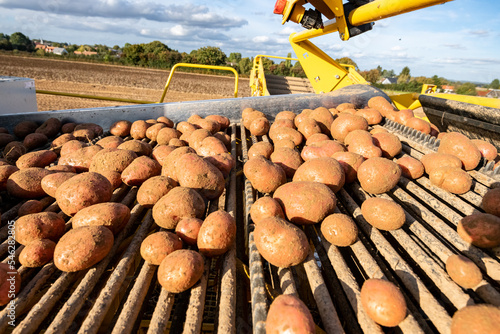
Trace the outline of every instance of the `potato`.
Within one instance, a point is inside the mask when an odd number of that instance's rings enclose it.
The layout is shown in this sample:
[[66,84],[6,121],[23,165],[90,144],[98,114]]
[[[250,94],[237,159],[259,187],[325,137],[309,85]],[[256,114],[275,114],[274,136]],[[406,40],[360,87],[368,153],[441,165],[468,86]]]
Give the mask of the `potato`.
[[310,118],[304,118],[300,123],[298,127],[298,131],[303,135],[306,140],[313,135],[316,134],[322,133],[319,125],[314,119]]
[[441,167],[448,167],[461,168],[462,166],[461,160],[455,156],[448,154],[434,152],[423,155],[420,161],[424,166],[426,174],[430,174],[435,169]]
[[112,135],[120,137],[126,137],[130,135],[131,128],[132,126],[132,122],[125,120],[119,120],[111,125],[110,130],[109,130]]
[[95,138],[103,134],[103,129],[100,125],[93,123],[81,123],[83,124],[79,124],[74,128],[74,132],[79,130],[86,129],[91,130],[93,133]]
[[196,151],[201,144],[204,139],[211,136],[211,132],[205,129],[197,129],[192,132],[189,136],[188,140],[189,146],[195,149]]
[[44,204],[40,201],[36,200],[27,200],[18,210],[18,216],[21,217],[30,214],[42,212],[44,208]]
[[469,305],[459,310],[453,315],[450,328],[451,334],[493,334],[498,333],[498,325],[500,321],[500,308],[487,304],[479,304],[475,305]]
[[216,115],[209,115],[205,117],[205,119],[213,121],[219,124],[220,128],[220,130],[224,130],[230,126],[230,120],[226,116]]
[[274,149],[276,149],[284,147],[292,149],[295,149],[295,145],[293,141],[289,139],[283,139],[274,142]]
[[339,113],[347,109],[355,109],[355,105],[351,103],[342,103],[335,107],[335,108]]
[[331,156],[340,163],[344,171],[345,179],[345,184],[353,182],[357,180],[357,173],[359,166],[363,163],[365,159],[360,155],[355,153],[349,152],[336,152]]
[[56,195],[56,200],[61,210],[69,216],[72,216],[82,209],[98,203],[108,202],[111,198],[113,189],[111,183],[103,175],[93,172],[86,172],[75,176],[66,181],[57,188]]
[[307,181],[323,183],[329,187],[333,192],[337,192],[343,187],[345,180],[344,170],[338,161],[333,158],[325,157],[308,160],[298,167],[293,177],[293,181]]
[[366,159],[377,157],[381,157],[383,154],[382,149],[375,144],[375,140],[368,131],[360,130],[351,131],[346,137],[344,141],[347,146],[348,144],[348,152],[358,154],[362,156]]
[[197,239],[197,245],[200,253],[208,257],[212,257],[221,255],[227,252],[235,242],[236,236],[236,223],[234,218],[228,213],[222,210],[218,210],[209,214],[205,219],[200,228]]
[[203,197],[212,200],[218,198],[223,192],[225,188],[225,180],[220,170],[216,167],[199,156],[193,153],[188,153],[179,157],[175,165],[175,173],[180,186],[185,187],[192,188],[200,192]]
[[379,127],[372,129],[370,132],[370,133],[372,136],[377,133],[388,133],[389,131],[384,128],[380,127]]
[[213,135],[213,136],[223,142],[229,152],[231,149],[231,137],[227,134],[223,132],[218,132]]
[[391,113],[395,110],[391,103],[391,101],[381,96],[376,96],[369,99],[367,104],[369,108],[372,108],[379,111],[382,115],[382,116],[386,117],[386,115]]
[[89,128],[85,128],[76,130],[76,127],[72,134],[77,140],[90,143],[96,136],[93,130]]
[[178,223],[175,229],[175,233],[188,245],[193,246],[197,244],[197,240],[200,229],[202,224],[203,224],[203,220],[197,218],[191,217],[187,217],[181,219]]
[[367,121],[368,125],[373,125],[381,123],[383,117],[381,113],[375,109],[369,108],[364,108],[366,109],[361,109],[357,111],[356,111],[355,115],[358,116],[362,117]]
[[374,146],[373,137],[369,132],[365,130],[361,130],[357,129],[349,132],[344,139],[344,145],[349,146],[355,144],[356,142],[367,143]]
[[266,322],[266,333],[305,333],[312,334],[316,333],[316,329],[314,321],[310,312],[306,305],[297,297],[293,295],[280,295],[273,300],[268,312]]
[[143,120],[137,120],[131,124],[130,131],[130,135],[133,139],[138,140],[140,140],[146,138],[146,132],[149,127],[152,125]]
[[247,130],[250,130],[250,127],[253,121],[260,118],[265,118],[265,114],[259,111],[255,110],[254,110],[244,115],[242,113],[242,122],[244,126]]
[[286,268],[297,265],[303,262],[308,255],[310,250],[306,235],[301,229],[282,218],[276,217],[270,217],[262,219],[255,227],[254,234],[255,245],[262,257],[271,264],[277,267]]
[[56,172],[45,176],[41,181],[41,186],[45,193],[50,196],[55,198],[56,193],[57,189],[60,185],[74,176],[78,174],[75,173],[67,172]]
[[177,123],[176,129],[183,134],[187,134],[191,133],[197,129],[199,129],[199,127],[193,124],[184,121]]
[[204,138],[199,145],[196,150],[197,154],[204,157],[212,156],[220,154],[223,154],[228,152],[226,147],[224,143],[220,140],[212,136]]
[[65,133],[67,134],[63,134],[52,141],[50,148],[56,151],[57,152],[59,152],[63,145],[68,142],[72,140],[76,140],[77,138],[70,133]]
[[260,117],[254,120],[253,120],[249,127],[249,132],[250,130],[251,135],[258,136],[262,136],[268,133],[270,128],[270,124],[266,117]]
[[282,111],[276,114],[275,118],[275,122],[276,121],[283,119],[291,120],[293,122],[294,118],[295,120],[296,115],[295,113],[291,111],[285,110],[286,111]]
[[41,150],[27,153],[20,157],[16,162],[16,166],[20,169],[35,167],[45,167],[49,165],[57,159],[57,154],[52,151],[48,150]]
[[200,128],[208,130],[211,134],[215,134],[216,132],[220,131],[221,128],[219,123],[215,121],[208,119],[200,119],[193,122],[193,123],[200,127]]
[[15,141],[16,138],[12,135],[8,133],[0,133],[0,147],[3,147],[9,143],[13,141]]
[[407,119],[404,125],[411,128],[415,129],[425,134],[430,134],[431,130],[430,124],[427,122],[421,119],[414,117]]
[[117,172],[108,170],[107,170],[99,172],[99,174],[100,174],[106,178],[110,183],[112,187],[113,191],[114,190],[120,186],[122,185],[122,183],[121,174]]
[[108,136],[101,139],[96,142],[95,144],[100,146],[104,148],[104,149],[108,148],[112,148],[114,149],[116,148],[124,142],[124,141],[121,137],[112,135],[114,136]]
[[130,210],[126,205],[119,203],[107,202],[103,203],[95,204],[80,210],[73,216],[72,223],[73,228],[78,228],[84,226],[103,226],[108,228],[115,235],[119,233],[126,225],[130,217]]
[[263,141],[253,144],[248,150],[248,159],[251,159],[257,156],[262,156],[267,159],[270,159],[270,157],[274,150],[273,145],[268,142]]
[[349,246],[353,244],[357,241],[358,235],[358,231],[357,227],[355,223],[351,217],[344,214],[339,213],[335,213],[326,217],[323,221],[321,225],[321,231],[325,239],[332,244],[339,247],[344,247]]
[[343,143],[345,138],[350,131],[357,130],[368,130],[368,123],[363,117],[349,114],[345,113],[341,113],[332,123],[331,128],[331,133],[332,137],[342,143]]
[[441,141],[438,150],[439,153],[451,154],[457,157],[461,160],[464,170],[471,170],[477,167],[479,163],[481,158],[481,154],[479,150],[473,142],[464,135],[456,132],[451,132],[446,135]]
[[160,165],[164,166],[167,156],[177,148],[177,147],[169,145],[158,145],[153,149],[152,156],[153,158],[160,163]]
[[303,148],[301,154],[302,160],[306,161],[317,158],[326,157],[330,157],[334,154],[338,152],[342,152],[346,151],[345,147],[337,141],[329,140],[323,140],[325,141],[314,142],[307,146]]
[[204,160],[210,163],[216,167],[220,170],[224,178],[228,177],[231,171],[235,166],[236,162],[233,156],[229,153],[221,153],[223,154],[219,154],[212,156],[204,157]]
[[494,188],[489,190],[488,190],[482,199],[481,206],[485,212],[500,217],[500,188]]
[[89,167],[89,171],[93,172],[102,173],[106,171],[111,171],[116,172],[121,174],[138,156],[135,152],[129,150],[115,149],[103,149],[96,154],[93,159]]
[[72,133],[77,125],[78,124],[74,123],[70,122],[71,123],[66,123],[62,125],[61,130],[61,132],[65,134],[66,133]]
[[476,213],[462,218],[458,224],[457,228],[457,232],[463,240],[478,247],[485,248],[491,248],[500,245],[500,218],[491,214],[483,213]]
[[202,255],[195,251],[182,249],[173,252],[163,259],[158,269],[158,281],[165,290],[171,293],[178,293],[186,291],[194,285],[202,277],[204,270],[204,260]]
[[76,173],[76,169],[72,166],[66,165],[56,165],[46,168],[47,169],[54,172],[65,172]]
[[58,164],[63,165],[68,165],[72,166],[79,172],[86,172],[88,171],[92,161],[98,152],[102,150],[102,147],[95,145],[84,147],[73,152],[67,155],[63,156],[58,160]]
[[365,281],[360,292],[361,304],[366,313],[372,320],[381,325],[387,327],[395,327],[406,318],[407,311],[407,307],[405,299],[403,295],[396,285],[384,279],[371,278]]
[[169,140],[168,146],[180,147],[183,146],[188,146],[188,143],[185,141],[177,138],[173,138]]
[[170,178],[176,182],[178,182],[178,178],[175,171],[175,167],[180,157],[185,154],[192,153],[196,153],[194,149],[190,147],[179,147],[170,153],[167,157],[162,160],[164,160],[161,175],[166,176]]
[[373,139],[376,146],[378,146],[382,151],[383,156],[389,159],[393,159],[396,156],[402,152],[402,146],[401,142],[398,137],[393,134],[389,133],[380,133],[373,135]]
[[365,200],[361,205],[361,209],[363,216],[368,223],[374,227],[381,230],[390,231],[398,229],[404,225],[406,219],[404,211],[402,207],[394,201],[387,199],[375,197],[372,197]]
[[[160,145],[168,145],[171,139],[178,138],[182,135],[181,134],[178,130],[164,126],[160,129],[159,129],[155,138],[159,146]],[[154,127],[159,125],[155,125],[152,127],[155,131]],[[152,136],[154,134],[150,133],[151,137]],[[149,128],[148,131],[150,130]]]
[[308,146],[312,144],[313,143],[323,141],[330,140],[330,137],[327,135],[323,133],[316,133],[318,134],[314,134],[307,139],[305,145]]
[[164,258],[173,252],[182,248],[183,245],[181,239],[175,234],[171,232],[165,231],[161,231],[152,234],[145,238],[141,244],[140,251],[142,258],[146,261],[154,265],[160,265]]
[[64,144],[63,145],[60,150],[60,157],[65,157],[78,150],[88,146],[87,143],[84,143],[75,139],[68,142]]
[[18,123],[17,123],[13,130],[14,135],[18,138],[20,139],[24,139],[28,134],[33,133],[34,133],[39,126],[36,122],[32,121],[22,121]]
[[395,117],[395,121],[398,123],[405,125],[408,120],[412,118],[414,118],[414,114],[412,110],[410,109],[403,109],[396,113]]
[[169,178],[164,176],[155,176],[150,178],[143,182],[139,189],[137,193],[137,202],[144,207],[149,208],[153,207],[159,199],[165,195],[177,185],[176,182]]
[[139,156],[150,156],[152,152],[152,146],[148,143],[142,141],[136,140],[129,140],[118,146],[118,149],[126,150],[130,150],[134,152]]
[[397,184],[401,176],[401,170],[398,165],[394,162],[385,158],[378,157],[374,157],[364,161],[360,166],[357,174],[359,182],[364,190],[372,194],[379,194],[387,192]]
[[286,173],[281,167],[269,160],[268,160],[261,156],[258,156],[246,162],[243,169],[245,177],[249,180],[254,188],[258,191],[264,193],[270,193],[276,190],[280,186],[286,182]]
[[298,151],[294,149],[286,148],[278,148],[271,154],[270,159],[273,163],[281,167],[285,171],[286,177],[291,178],[293,177],[297,169],[302,165],[303,161]]
[[273,142],[279,141],[280,140],[287,139],[291,140],[294,144],[296,146],[300,145],[302,142],[303,138],[302,134],[298,131],[297,130],[285,127],[281,127],[283,128],[279,128],[275,129],[272,133],[269,133],[269,136]]
[[57,244],[54,251],[54,264],[59,270],[67,272],[74,272],[86,269],[91,267],[99,262],[107,256],[113,245],[114,241],[113,233],[107,228],[103,226],[86,226],[74,229],[64,234]]
[[294,181],[285,184],[278,188],[272,197],[276,199],[283,209],[288,220],[295,224],[314,224],[320,222],[327,216],[334,212],[336,205],[336,197],[332,190],[324,184],[316,182],[302,181]]
[[4,263],[0,263],[0,306],[6,305],[17,295],[21,288],[21,277],[17,270],[12,268],[10,264]]
[[262,219],[269,217],[277,217],[285,219],[285,216],[283,210],[278,201],[271,197],[266,196],[260,198],[255,201],[251,207],[250,211],[250,215],[252,220],[254,224],[258,224]]
[[161,175],[161,165],[157,161],[146,156],[141,156],[132,161],[123,171],[121,175],[122,181],[126,184],[130,186],[139,186],[145,181],[151,177]]
[[19,168],[15,166],[9,165],[2,165],[4,166],[0,166],[0,191],[6,190],[7,188],[7,181],[11,175],[20,170],[19,169]]
[[16,141],[10,141],[5,147],[3,153],[4,158],[9,161],[11,162],[15,162],[20,157],[27,152],[27,148],[21,143]]
[[396,161],[396,162],[401,169],[402,173],[402,177],[403,176],[409,179],[417,179],[421,177],[424,173],[425,169],[423,164],[421,162],[410,156],[404,156]]
[[187,121],[190,123],[195,124],[196,124],[197,121],[203,119],[200,115],[196,114],[194,114],[190,116]]
[[56,246],[55,242],[49,239],[39,239],[31,242],[23,248],[19,256],[19,261],[22,266],[27,267],[40,267],[51,261],[53,259],[54,251]]
[[60,120],[56,118],[49,118],[41,125],[35,130],[35,133],[40,133],[46,135],[48,139],[49,138],[55,137],[59,132],[61,130],[62,124]]
[[462,287],[466,289],[471,289],[477,286],[482,280],[482,274],[480,270],[473,261],[466,257],[461,255],[454,254],[449,256],[446,262],[446,270],[452,280],[456,283]]
[[205,212],[205,202],[199,193],[193,189],[182,187],[175,187],[162,197],[158,201],[153,207],[153,211],[152,212],[155,223],[161,227],[168,229],[174,229],[179,221],[183,218],[189,217],[202,218]]
[[6,184],[6,188],[9,194],[9,195],[20,198],[31,199],[45,196],[46,194],[41,185],[41,180],[46,176],[52,173],[52,172],[43,168],[34,167],[23,169],[11,174],[8,179]]
[[470,175],[462,169],[453,167],[440,167],[433,169],[429,176],[429,179],[432,184],[454,194],[463,194],[469,191],[472,185],[472,179]]
[[53,212],[41,212],[28,215],[18,218],[15,224],[15,237],[16,241],[23,245],[27,245],[33,241],[44,239],[49,239],[56,242],[64,234],[65,228],[65,221],[57,214]]
[[474,139],[470,141],[477,147],[480,152],[482,157],[486,160],[491,161],[495,160],[498,154],[498,151],[496,147],[490,143],[484,140]]
[[315,120],[318,124],[320,128],[322,133],[329,134],[330,134],[330,131],[331,125],[334,119],[332,115],[328,109],[324,107],[319,107],[315,109],[309,114],[309,117]]
[[296,128],[294,124],[293,120],[287,119],[276,119],[272,125],[270,126],[269,133],[269,137],[274,136],[275,131],[279,128],[285,127],[294,129]]

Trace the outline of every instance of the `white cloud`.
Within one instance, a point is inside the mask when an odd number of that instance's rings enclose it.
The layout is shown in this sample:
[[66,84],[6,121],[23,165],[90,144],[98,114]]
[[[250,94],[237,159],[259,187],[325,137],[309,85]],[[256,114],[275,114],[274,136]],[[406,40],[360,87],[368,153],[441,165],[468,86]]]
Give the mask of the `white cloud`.
[[252,42],[257,43],[265,43],[269,42],[270,38],[267,36],[257,36],[253,38],[252,37]]
[[175,36],[185,36],[188,34],[188,30],[186,29],[181,25],[175,25],[175,26],[169,29],[170,33]]

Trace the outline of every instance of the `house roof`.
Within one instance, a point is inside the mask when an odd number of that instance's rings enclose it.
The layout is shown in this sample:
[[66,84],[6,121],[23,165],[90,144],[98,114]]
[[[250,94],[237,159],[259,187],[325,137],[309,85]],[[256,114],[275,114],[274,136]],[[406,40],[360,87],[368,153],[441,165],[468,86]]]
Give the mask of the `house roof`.
[[399,78],[395,78],[395,77],[393,78],[385,78],[381,81],[383,82],[387,80],[389,83],[393,84],[397,83],[398,79]]

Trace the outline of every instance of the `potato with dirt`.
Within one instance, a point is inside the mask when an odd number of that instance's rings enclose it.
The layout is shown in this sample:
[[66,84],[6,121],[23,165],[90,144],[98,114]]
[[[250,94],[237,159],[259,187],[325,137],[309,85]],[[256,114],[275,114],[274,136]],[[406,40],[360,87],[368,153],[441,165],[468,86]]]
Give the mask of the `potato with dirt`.
[[205,219],[200,228],[197,238],[197,245],[200,253],[208,257],[212,257],[221,255],[227,252],[234,244],[236,237],[236,223],[234,218],[228,213],[222,210],[218,210],[209,214]]
[[20,208],[19,206],[18,213],[18,217],[21,217],[29,214],[38,213],[44,210],[44,204],[42,201],[36,200],[29,200],[22,204]]
[[500,245],[500,217],[491,214],[483,213],[475,213],[461,219],[457,227],[457,232],[463,240],[476,246],[482,248],[492,248]]
[[131,128],[132,126],[132,122],[125,120],[119,120],[112,124],[109,131],[112,135],[120,137],[126,137],[130,135]]
[[452,318],[450,330],[452,334],[498,334],[498,325],[500,322],[500,308],[489,304],[477,304],[467,306],[455,312]]
[[424,165],[418,160],[410,156],[406,156],[399,158],[396,162],[400,167],[402,172],[402,176],[403,176],[411,180],[420,178],[424,173],[425,171]]
[[373,141],[381,150],[383,156],[389,159],[392,159],[398,155],[402,152],[402,146],[401,142],[397,136],[393,134],[389,133],[379,133],[373,135]]
[[225,179],[230,175],[231,170],[235,167],[236,163],[234,156],[229,153],[221,153],[223,154],[212,155],[214,156],[209,156],[202,158],[219,169]]
[[54,250],[54,264],[60,270],[66,272],[74,272],[86,269],[91,267],[99,262],[107,256],[113,246],[114,240],[113,233],[107,228],[103,226],[84,226],[69,231],[61,237]]
[[298,167],[293,177],[293,181],[307,181],[323,183],[329,187],[334,193],[339,191],[344,186],[345,178],[344,170],[338,161],[333,158],[327,157],[308,160]]
[[95,144],[100,146],[104,148],[104,149],[111,148],[116,148],[123,143],[124,143],[124,141],[121,137],[117,136],[107,136],[97,141]]
[[473,169],[477,167],[481,159],[481,153],[474,143],[468,138],[464,135],[460,133],[454,132],[450,132],[443,138],[441,140],[438,150],[439,153],[451,154],[457,157],[461,160],[463,168],[468,171]]
[[445,267],[448,274],[453,281],[462,287],[466,289],[472,289],[479,285],[483,279],[482,274],[480,270],[474,262],[468,258],[462,255],[457,254],[453,254],[447,258]]
[[351,183],[357,180],[357,172],[360,166],[365,160],[361,155],[355,153],[349,152],[336,152],[331,156],[340,163],[344,171],[345,179],[345,184]]
[[362,117],[367,121],[368,125],[375,125],[380,123],[383,119],[383,117],[381,113],[375,109],[370,108],[366,108],[364,109],[360,109],[356,111],[355,115],[358,116]]
[[271,264],[277,267],[286,268],[297,265],[303,262],[308,255],[310,250],[306,235],[300,228],[282,218],[276,217],[270,217],[262,219],[255,227],[254,234],[255,245],[262,257]]
[[401,170],[398,165],[394,162],[385,158],[379,157],[375,157],[365,160],[359,167],[357,175],[362,188],[369,193],[374,194],[381,194],[390,190],[395,186],[396,186],[401,176]]
[[316,327],[311,314],[307,306],[297,297],[293,295],[280,295],[273,300],[268,312],[266,322],[266,333],[297,333],[312,334],[316,333]]
[[250,215],[254,224],[258,224],[262,219],[269,217],[277,217],[285,219],[285,216],[283,210],[278,201],[271,197],[266,196],[260,198],[255,201],[251,207],[250,211]]
[[56,118],[49,118],[41,125],[35,130],[35,133],[39,133],[43,134],[47,136],[47,138],[52,138],[56,136],[60,131],[61,130],[62,124],[60,120]]
[[20,170],[11,174],[7,180],[6,184],[6,188],[10,196],[27,199],[33,199],[45,196],[46,194],[41,185],[42,180],[45,176],[54,173],[46,169],[37,167],[33,167]]
[[17,123],[13,130],[13,132],[16,137],[20,139],[24,139],[28,134],[34,133],[39,126],[40,125],[33,121],[22,121],[18,123]]
[[287,139],[291,140],[294,144],[296,146],[300,145],[302,143],[303,139],[303,138],[302,134],[298,131],[294,129],[286,127],[280,127],[282,128],[277,128],[271,133],[270,131],[269,136],[273,142],[279,141],[280,140]]
[[73,177],[77,175],[76,173],[66,172],[55,172],[53,173],[48,175],[44,177],[41,181],[41,186],[45,193],[50,196],[55,198],[56,194],[57,188],[66,181]]
[[23,143],[16,141],[10,141],[5,147],[3,151],[3,157],[8,161],[12,163],[14,163],[18,159],[24,154],[27,152],[27,148]]
[[136,140],[140,140],[146,138],[146,132],[149,127],[152,125],[143,120],[137,120],[132,123],[130,127],[129,133],[132,138]]
[[500,217],[500,188],[492,188],[494,189],[489,189],[483,197],[482,200],[481,204],[481,208],[487,213]]
[[30,268],[40,267],[51,261],[53,257],[56,244],[55,242],[49,239],[39,239],[31,242],[24,247],[19,256],[19,261],[22,266]]
[[143,182],[139,188],[137,194],[137,202],[146,208],[151,208],[158,202],[160,198],[166,195],[172,189],[177,186],[177,183],[171,179],[167,177],[161,175],[152,177]]
[[152,152],[152,146],[148,143],[142,141],[136,140],[129,140],[118,146],[118,149],[126,150],[130,150],[134,152],[139,156],[150,156]]
[[204,201],[200,194],[193,189],[184,187],[175,187],[162,197],[160,199],[153,207],[152,214],[156,224],[166,229],[174,229],[179,221],[183,218],[189,217],[202,218],[205,212],[206,206]]
[[407,312],[407,305],[404,296],[395,284],[384,279],[370,278],[364,282],[360,292],[361,304],[366,313],[372,320],[381,325],[387,327],[393,327],[397,326],[406,318]]
[[390,101],[385,98],[381,96],[377,96],[370,98],[367,103],[368,107],[374,109],[378,111],[385,117],[389,114],[394,112],[395,110],[393,106]]
[[162,158],[163,162],[162,168],[161,175],[168,177],[178,183],[178,178],[176,174],[175,169],[177,163],[180,157],[185,154],[192,153],[197,153],[194,149],[190,147],[180,147],[175,149],[164,158]]
[[363,117],[349,114],[347,113],[342,113],[332,122],[331,129],[331,134],[334,139],[342,143],[344,142],[344,140],[348,133],[354,130],[368,130],[368,123]]
[[19,169],[19,168],[15,166],[11,165],[4,165],[0,166],[0,191],[3,191],[7,189],[7,181],[11,175],[20,170]]
[[140,253],[143,259],[148,262],[154,265],[160,265],[164,258],[173,252],[177,250],[182,249],[183,244],[179,236],[174,233],[166,231],[160,231],[155,233],[151,234],[145,238],[141,244]]
[[228,153],[228,151],[224,143],[220,140],[212,136],[209,136],[202,140],[196,150],[197,154],[204,157],[212,156],[220,154]]
[[141,156],[132,161],[123,171],[121,174],[121,178],[124,183],[130,186],[140,186],[143,182],[152,177],[160,175],[162,167],[157,161],[146,156]]
[[254,144],[248,149],[248,159],[251,159],[257,156],[262,156],[267,159],[269,160],[272,153],[273,153],[274,149],[273,145],[268,142],[262,141]]
[[175,228],[175,232],[182,240],[182,241],[188,245],[193,246],[197,244],[198,235],[202,224],[203,224],[203,220],[193,217],[187,217],[180,220]]
[[16,241],[23,245],[27,245],[33,241],[44,239],[49,239],[55,242],[64,234],[65,228],[65,221],[57,214],[53,212],[41,212],[28,215],[18,218],[15,224],[15,237]]
[[449,192],[455,194],[463,194],[467,192],[471,189],[472,185],[472,179],[470,175],[466,172],[460,168],[452,167],[440,167],[433,169],[429,176],[429,179],[432,184]]
[[59,152],[60,158],[65,157],[78,150],[88,146],[87,143],[82,142],[75,139],[65,143],[61,148]]
[[69,165],[74,167],[79,173],[88,171],[92,161],[96,154],[104,148],[98,145],[92,145],[90,146],[84,147],[73,152],[67,155],[62,156],[58,161],[58,165]]
[[91,205],[79,211],[73,216],[72,223],[73,228],[78,228],[84,226],[103,226],[108,228],[115,235],[119,233],[125,226],[129,220],[130,216],[130,210],[125,204],[110,202]]
[[321,232],[326,240],[333,245],[340,247],[344,247],[349,246],[353,244],[357,241],[358,237],[358,230],[356,225],[354,221],[350,216],[340,213],[335,213],[328,216],[322,221],[321,226]]
[[195,251],[182,249],[173,252],[164,258],[159,267],[157,274],[160,285],[167,291],[171,293],[180,293],[186,291],[197,283],[203,275],[204,269],[204,259],[202,255]]
[[[166,127],[161,127],[163,128],[159,129],[157,133],[155,138],[156,140],[158,145],[168,145],[171,139],[177,138],[181,138],[181,133],[177,130],[172,128]],[[152,128],[156,126],[158,125],[154,125]]]
[[21,156],[16,162],[16,166],[20,169],[35,167],[44,167],[48,166],[52,163],[57,159],[57,154],[50,150],[41,150],[27,153]]
[[322,140],[324,141],[314,142],[308,145],[302,149],[301,156],[304,161],[306,161],[317,158],[326,157],[330,157],[334,154],[338,152],[345,152],[346,150],[344,146],[338,142],[333,140]]
[[303,163],[302,159],[299,152],[295,149],[285,148],[287,147],[283,147],[277,149],[271,154],[270,159],[273,163],[281,167],[285,172],[287,178],[293,178],[296,171]]
[[286,183],[286,173],[281,167],[269,160],[268,160],[261,156],[248,160],[245,164],[243,169],[245,177],[249,180],[254,188],[261,193],[271,193],[277,189],[281,185]]
[[135,152],[129,150],[125,150],[114,148],[110,148],[108,149],[104,149],[98,152],[93,158],[89,167],[89,171],[94,172],[101,173],[105,171],[111,171],[116,172],[121,174],[138,156]]
[[390,231],[398,229],[403,226],[406,220],[405,213],[402,207],[394,201],[388,199],[376,197],[371,197],[364,201],[361,206],[361,210],[364,218],[369,224],[378,229],[386,231]]
[[420,161],[424,166],[426,173],[430,175],[433,170],[437,168],[443,167],[447,167],[462,168],[462,164],[460,159],[454,155],[436,152],[432,152],[424,155],[420,160]]

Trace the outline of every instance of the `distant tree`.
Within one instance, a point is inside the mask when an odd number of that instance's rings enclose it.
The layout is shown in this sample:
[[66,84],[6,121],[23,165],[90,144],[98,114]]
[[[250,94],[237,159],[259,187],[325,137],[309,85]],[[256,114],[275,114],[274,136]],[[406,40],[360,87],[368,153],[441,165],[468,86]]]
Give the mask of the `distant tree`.
[[[292,66],[291,60],[287,59],[285,62],[285,65],[288,70],[289,70],[293,67]],[[291,52],[287,54],[287,58],[292,58],[292,54]]]
[[242,60],[242,56],[241,53],[230,53],[229,58],[228,56],[228,61],[234,64],[240,64],[238,63]]
[[12,44],[11,44],[9,35],[8,35],[1,33],[0,34],[0,49],[7,50],[12,50]]
[[305,73],[300,63],[301,62],[296,62],[293,66],[291,70],[291,75],[295,77],[306,77]]
[[143,57],[144,50],[143,45],[139,44],[127,45],[129,43],[127,43],[125,47],[123,49],[124,56],[126,63],[133,65],[144,65],[142,59],[143,61],[144,55]]
[[10,36],[10,42],[12,45],[13,49],[16,49],[22,51],[33,51],[34,47],[34,46],[31,40],[21,32],[16,32],[11,35]]
[[252,60],[251,60],[247,57],[244,58],[243,57],[239,63],[239,70],[241,74],[250,74],[250,72],[252,68]]
[[401,77],[401,75],[410,76],[410,70],[408,66],[405,66],[402,70],[400,74]]
[[143,45],[145,54],[146,53],[150,53],[159,54],[160,52],[167,51],[171,51],[171,49],[166,45],[159,41],[154,41]]
[[341,64],[345,64],[354,66],[357,71],[359,70],[358,66],[351,58],[347,57],[343,57],[341,58],[335,59],[335,61]]
[[458,94],[465,95],[470,95],[474,96],[477,95],[476,87],[473,83],[467,82],[461,85],[456,89],[456,93]]
[[494,79],[490,84],[488,87],[492,89],[499,89],[500,87],[500,83],[499,79]]
[[378,68],[376,69],[372,69],[368,71],[361,71],[360,73],[365,79],[366,80],[371,83],[377,83],[380,78],[380,73]]
[[114,45],[112,48],[112,49],[117,50],[121,49],[120,48],[119,45]]
[[220,48],[208,46],[209,47],[202,47],[196,51],[196,58],[200,64],[213,65],[221,65],[225,64],[227,56]]
[[394,70],[390,69],[392,70],[386,70],[384,69],[381,74],[382,77],[386,78],[390,78],[395,77],[395,73]]
[[74,44],[70,44],[72,45],[68,45],[66,48],[66,50],[69,52],[67,53],[72,53],[77,50],[79,46]]
[[273,60],[266,58],[262,58],[262,63],[265,73],[272,73],[272,69],[271,69],[275,64]]

